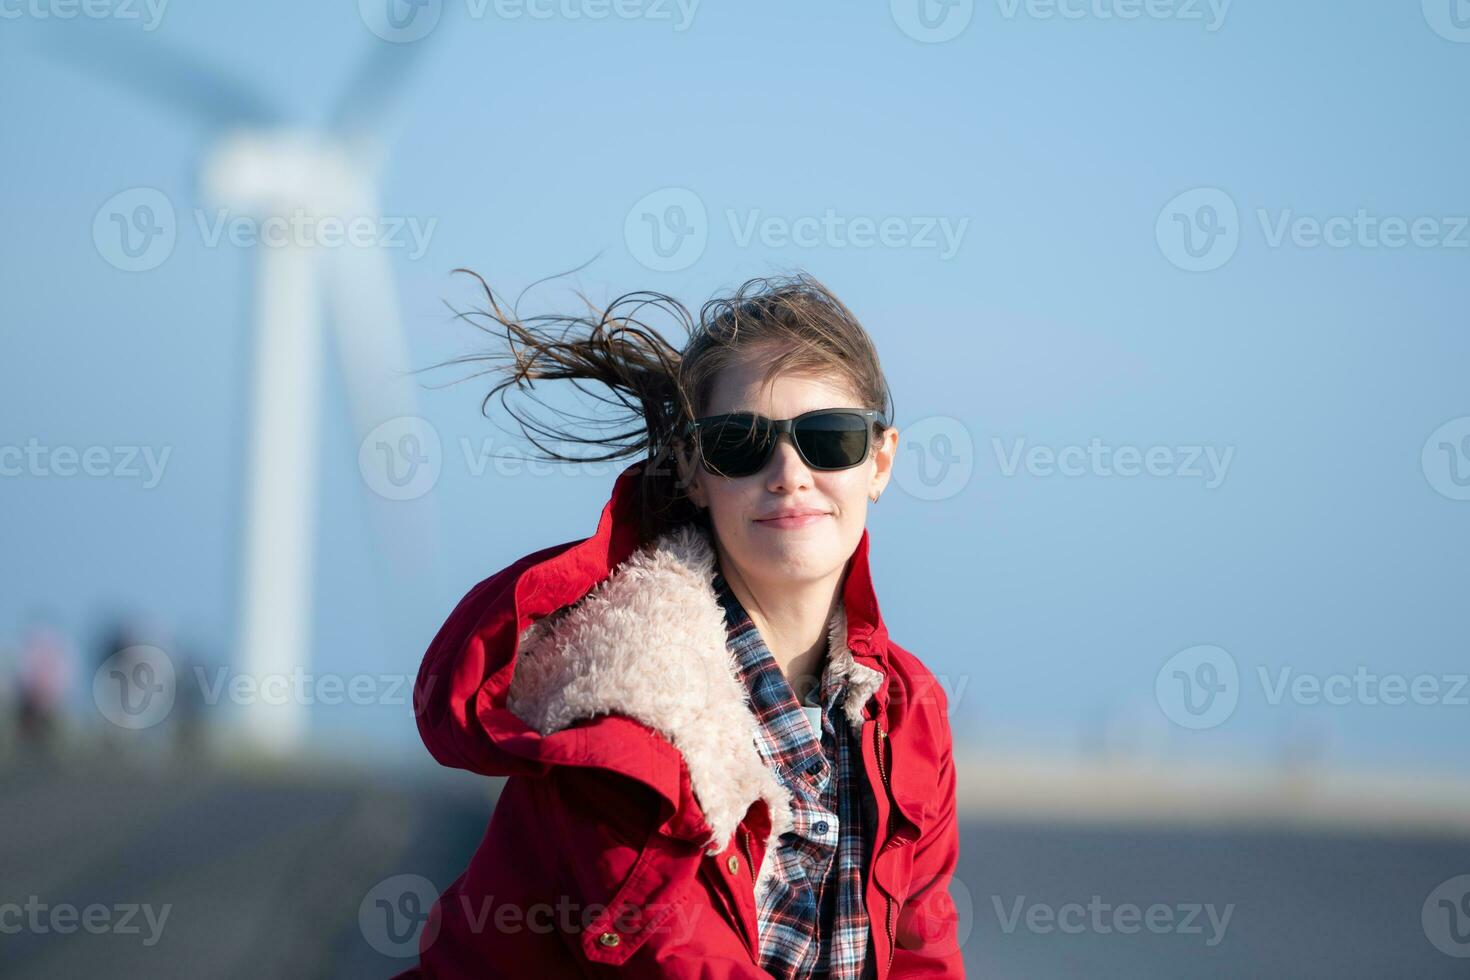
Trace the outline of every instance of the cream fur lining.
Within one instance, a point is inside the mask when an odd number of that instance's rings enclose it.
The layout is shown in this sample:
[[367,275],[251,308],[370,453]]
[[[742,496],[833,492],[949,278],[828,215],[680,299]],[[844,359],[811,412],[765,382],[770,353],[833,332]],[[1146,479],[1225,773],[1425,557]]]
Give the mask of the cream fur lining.
[[[690,523],[667,532],[632,555],[580,600],[529,626],[521,635],[519,659],[508,692],[508,709],[545,736],[583,719],[614,711],[638,720],[668,738],[684,757],[693,792],[713,832],[705,848],[711,856],[724,851],[750,804],[759,797],[769,805],[773,826],[766,853],[769,858],[774,840],[792,827],[790,795],[764,763],[756,746],[758,724],[726,641],[725,616],[711,583],[718,564],[706,531]],[[846,643],[847,617],[840,601],[828,626],[830,670],[849,681],[842,709],[853,728],[862,728],[862,708],[884,680],[883,673],[856,662]],[[757,896],[762,892],[775,861],[764,860],[757,876]]]

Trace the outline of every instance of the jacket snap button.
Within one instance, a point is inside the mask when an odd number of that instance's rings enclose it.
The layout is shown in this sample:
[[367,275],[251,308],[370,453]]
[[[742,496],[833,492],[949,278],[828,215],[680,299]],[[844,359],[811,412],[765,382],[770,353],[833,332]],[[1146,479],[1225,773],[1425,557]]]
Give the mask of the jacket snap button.
[[730,873],[738,873],[739,869],[739,861],[738,856],[732,854],[727,859],[727,867]]
[[607,931],[601,933],[598,937],[598,942],[605,947],[616,947],[620,942],[620,937],[616,932]]

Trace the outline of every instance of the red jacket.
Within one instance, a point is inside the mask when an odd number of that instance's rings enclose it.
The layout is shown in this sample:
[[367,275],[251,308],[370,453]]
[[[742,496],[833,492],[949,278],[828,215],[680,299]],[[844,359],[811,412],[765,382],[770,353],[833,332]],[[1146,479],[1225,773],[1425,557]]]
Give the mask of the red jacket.
[[[436,902],[420,939],[420,963],[400,978],[564,977],[761,978],[754,891],[770,841],[791,825],[786,790],[763,765],[753,742],[756,724],[725,647],[725,624],[709,580],[716,561],[705,531],[689,524],[638,547],[637,462],[620,474],[593,536],[532,553],[478,584],[463,598],[432,641],[420,669],[415,690],[419,734],[442,765],[507,777],[484,837],[468,867]],[[868,567],[869,537],[865,531],[849,562],[840,605],[830,624],[831,650],[850,671],[848,713],[862,722],[863,765],[877,798],[879,828],[865,894],[878,977],[962,977],[956,910],[947,889],[959,855],[947,696],[919,660],[890,639],[880,615]]]

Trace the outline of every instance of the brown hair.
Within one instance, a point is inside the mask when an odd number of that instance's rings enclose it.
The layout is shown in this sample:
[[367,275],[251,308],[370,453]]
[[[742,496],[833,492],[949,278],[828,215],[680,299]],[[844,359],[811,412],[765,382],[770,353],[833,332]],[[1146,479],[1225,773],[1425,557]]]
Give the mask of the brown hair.
[[[505,349],[460,356],[444,363],[489,362],[485,372],[501,376],[480,404],[483,415],[495,395],[526,436],[551,461],[599,462],[646,454],[641,483],[641,535],[644,542],[671,526],[708,519],[686,496],[673,461],[674,440],[685,422],[705,414],[719,372],[753,357],[765,363],[761,381],[768,385],[781,372],[834,373],[851,387],[863,407],[879,410],[892,425],[892,395],[870,336],[847,307],[822,284],[805,273],[749,279],[730,294],[704,302],[697,319],[678,301],[660,292],[638,291],[620,296],[600,311],[586,297],[587,315],[545,314],[521,318],[514,305],[508,310],[483,278],[470,270],[458,270],[474,277],[486,295],[487,307],[455,313],[494,334],[504,330]],[[528,393],[542,380],[568,380],[580,392],[613,409],[609,417],[587,417],[559,410],[561,425],[518,413],[505,399],[510,389]],[[679,349],[646,321],[651,313],[672,319],[688,336]],[[543,444],[543,439],[592,447],[600,453],[571,455]],[[583,385],[590,380],[611,394],[589,392]],[[580,432],[570,423],[587,423],[590,431]]]

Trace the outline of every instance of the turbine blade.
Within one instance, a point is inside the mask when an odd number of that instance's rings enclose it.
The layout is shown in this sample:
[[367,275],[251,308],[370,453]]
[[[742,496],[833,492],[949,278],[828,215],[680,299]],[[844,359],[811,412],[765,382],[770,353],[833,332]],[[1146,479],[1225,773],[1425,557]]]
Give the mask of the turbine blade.
[[112,30],[99,26],[68,23],[65,27],[44,31],[36,46],[39,55],[164,105],[211,128],[247,125],[263,126],[280,123],[282,115],[254,89],[218,68],[153,38],[142,40],[135,33]]
[[388,138],[395,111],[404,98],[413,74],[436,35],[432,35],[410,43],[395,43],[374,39],[372,48],[362,60],[327,119],[327,129],[363,153],[375,156]]
[[[333,250],[328,299],[355,419],[363,432],[388,418],[412,413],[417,401],[415,383],[407,374],[409,368],[407,348],[400,324],[397,296],[387,250],[381,245],[345,245]],[[357,211],[351,217],[368,214],[377,228],[382,226],[376,214]]]
[[[342,367],[357,439],[364,440],[377,426],[394,419],[407,419],[393,428],[415,425],[418,414],[418,383],[410,371],[408,346],[402,328],[389,251],[383,244],[355,245],[349,243],[332,250],[327,292],[339,360]],[[434,509],[427,500],[418,500],[413,507],[395,506],[378,493],[371,508],[373,523],[398,574],[427,567],[432,563]],[[366,206],[350,214],[370,216],[375,227],[383,227],[375,210]]]

